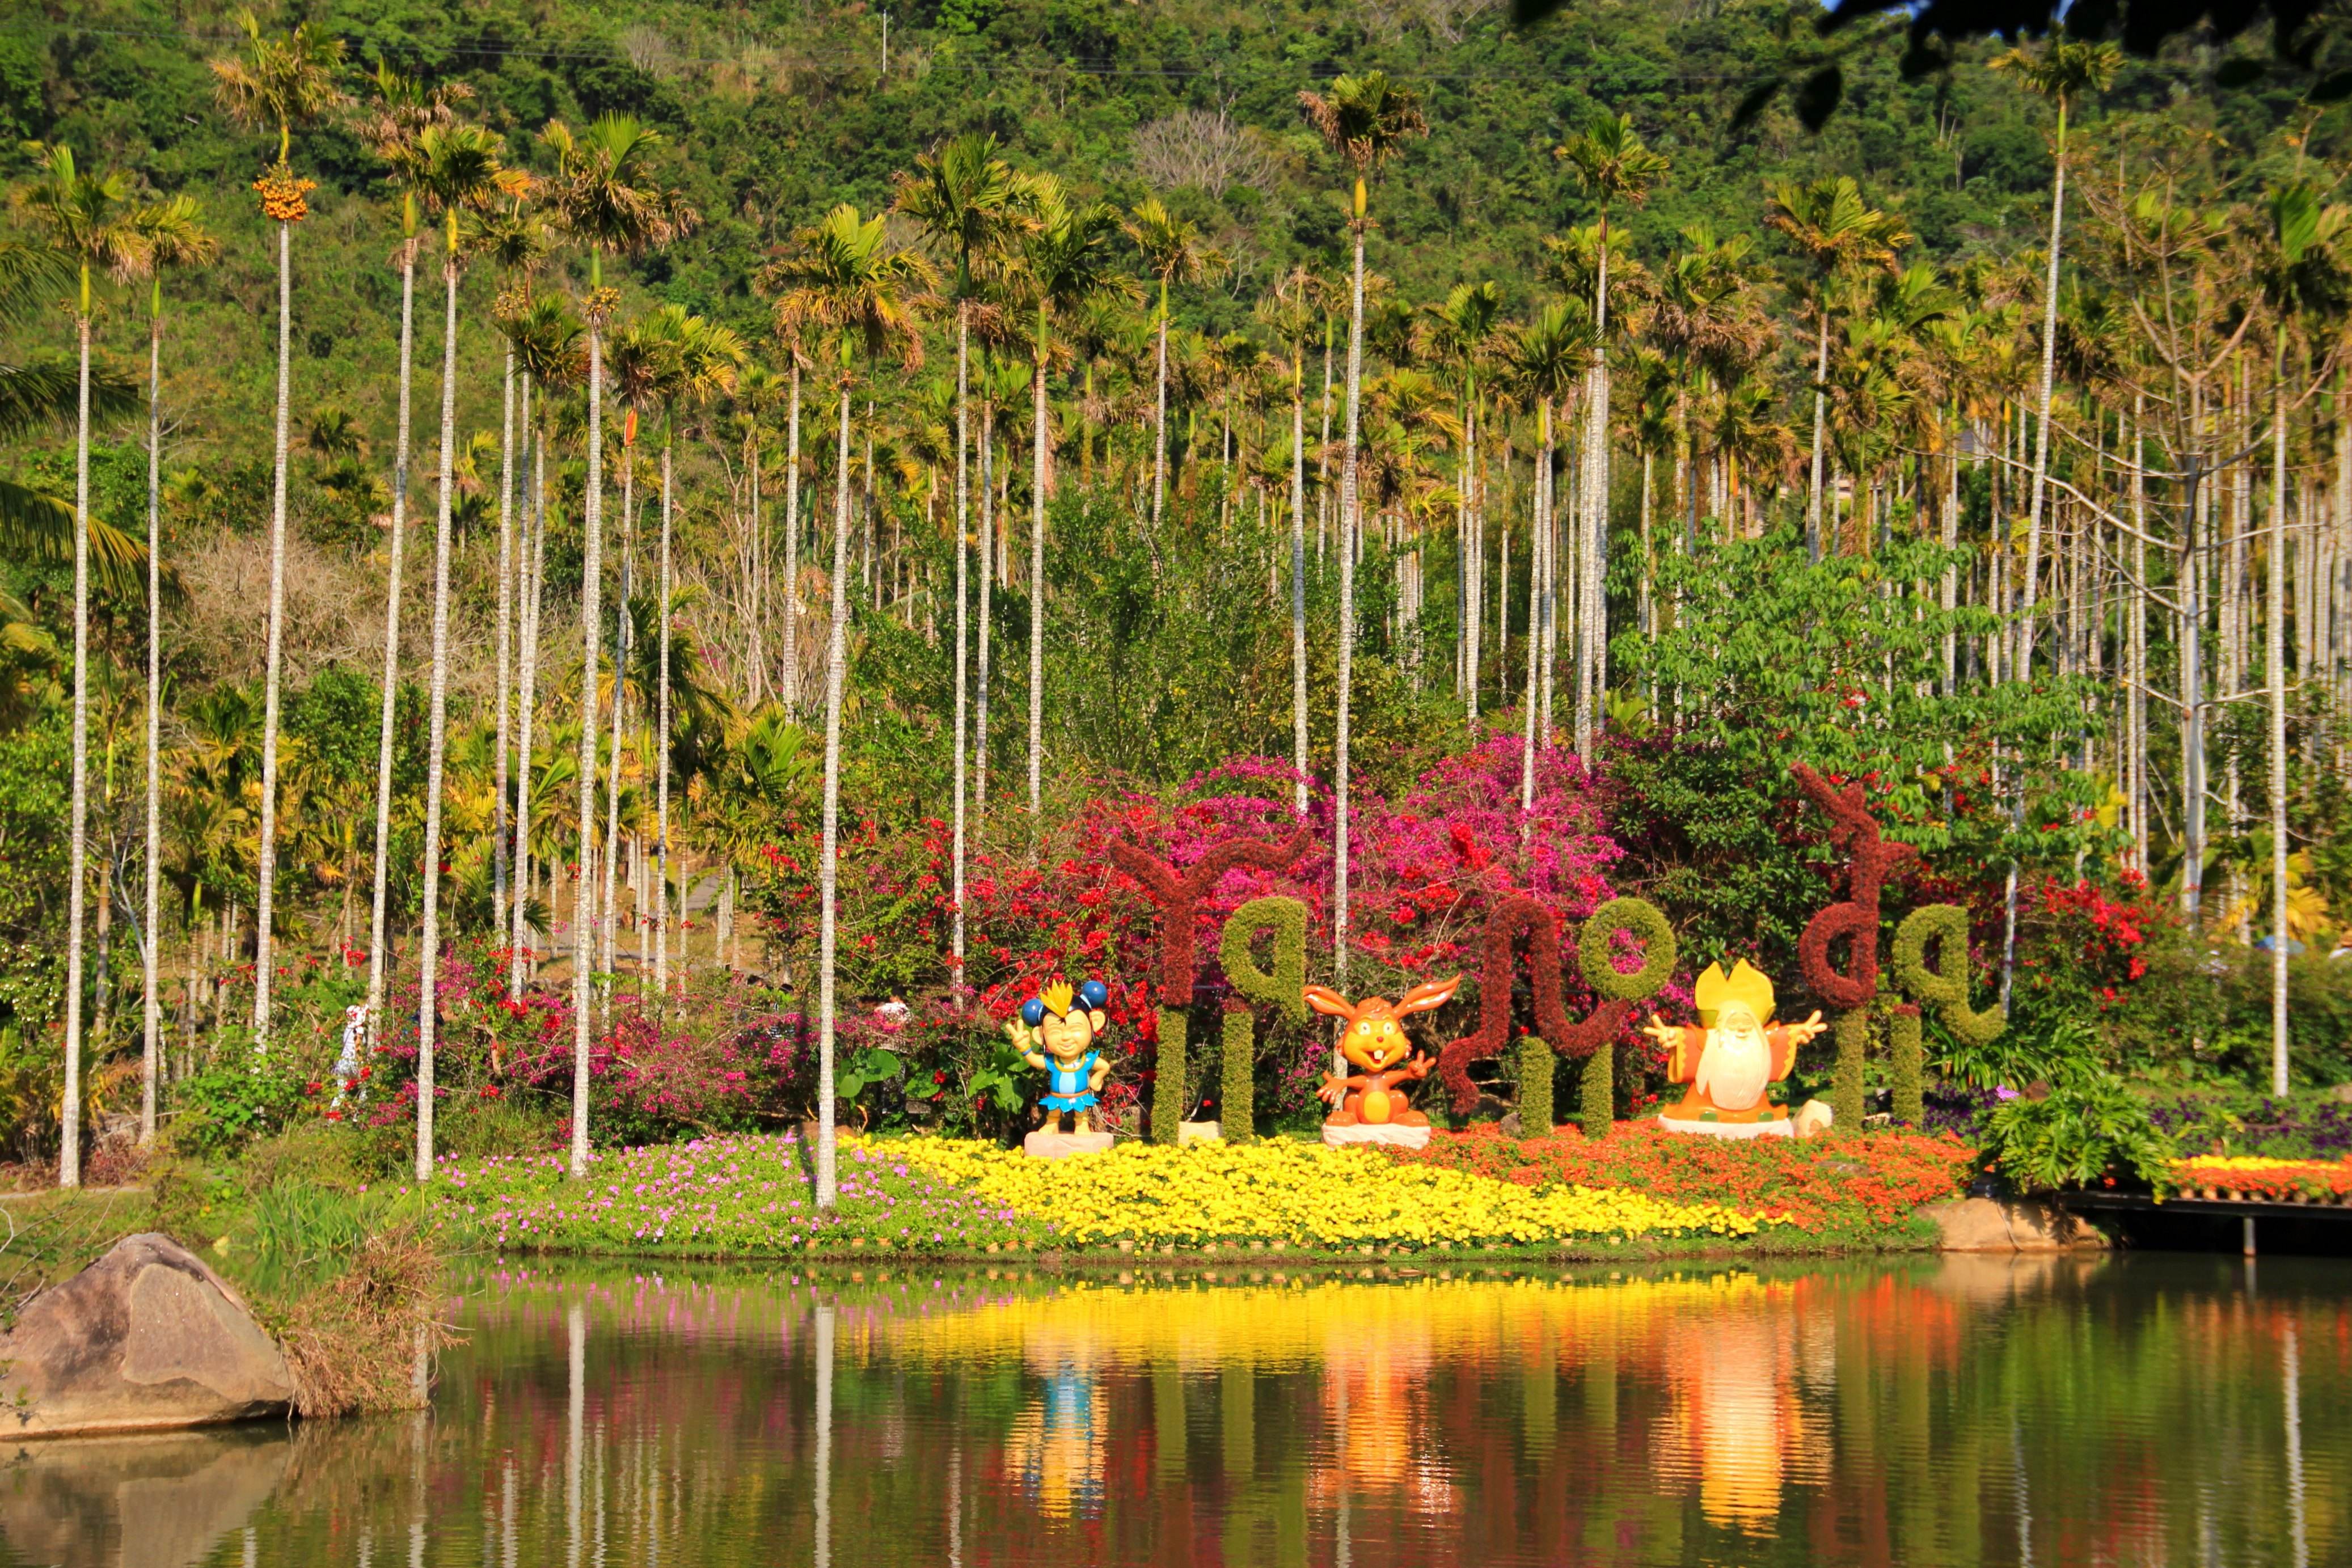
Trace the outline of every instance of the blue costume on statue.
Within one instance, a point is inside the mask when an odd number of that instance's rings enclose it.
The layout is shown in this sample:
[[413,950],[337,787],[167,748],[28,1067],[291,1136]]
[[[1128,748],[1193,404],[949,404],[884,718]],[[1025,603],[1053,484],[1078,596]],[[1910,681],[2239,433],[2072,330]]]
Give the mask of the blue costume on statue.
[[1089,1134],[1099,1091],[1110,1067],[1094,1043],[1107,1023],[1108,987],[1091,978],[1075,987],[1058,980],[1025,1001],[1005,1030],[1028,1065],[1045,1071],[1047,1082],[1038,1105],[1045,1119],[1045,1132],[1057,1132],[1063,1114],[1073,1114],[1076,1132]]

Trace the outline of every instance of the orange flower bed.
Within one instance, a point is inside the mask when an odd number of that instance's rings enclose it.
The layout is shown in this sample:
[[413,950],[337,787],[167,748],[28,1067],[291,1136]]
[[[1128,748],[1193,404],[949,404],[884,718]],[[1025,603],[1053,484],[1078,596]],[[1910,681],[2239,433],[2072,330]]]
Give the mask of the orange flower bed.
[[2352,1161],[2282,1159],[2250,1156],[2200,1156],[2176,1160],[2170,1165],[2180,1197],[2342,1205],[2352,1201]]
[[1620,1124],[1604,1142],[1589,1141],[1574,1127],[1563,1126],[1551,1137],[1523,1140],[1506,1135],[1491,1123],[1459,1133],[1435,1133],[1424,1150],[1391,1150],[1396,1158],[1485,1175],[1531,1186],[1551,1185],[1631,1188],[1663,1200],[1717,1203],[1810,1231],[1895,1224],[1921,1205],[1959,1195],[1974,1169],[1976,1151],[1952,1135],[1882,1131],[1861,1137],[1725,1139],[1666,1133],[1653,1120]]

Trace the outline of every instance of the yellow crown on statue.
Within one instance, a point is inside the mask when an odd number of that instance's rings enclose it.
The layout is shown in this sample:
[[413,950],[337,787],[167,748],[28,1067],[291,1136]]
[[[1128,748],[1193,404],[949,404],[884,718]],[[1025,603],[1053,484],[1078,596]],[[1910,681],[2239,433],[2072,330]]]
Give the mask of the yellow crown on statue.
[[1039,996],[1046,1010],[1057,1017],[1066,1017],[1070,1009],[1074,995],[1073,988],[1066,981],[1056,981],[1042,989]]
[[1703,1026],[1713,1028],[1723,1007],[1734,1001],[1743,1002],[1752,1010],[1759,1025],[1769,1025],[1776,1004],[1773,986],[1769,978],[1743,960],[1738,960],[1727,977],[1718,963],[1713,964],[1696,979],[1693,997]]

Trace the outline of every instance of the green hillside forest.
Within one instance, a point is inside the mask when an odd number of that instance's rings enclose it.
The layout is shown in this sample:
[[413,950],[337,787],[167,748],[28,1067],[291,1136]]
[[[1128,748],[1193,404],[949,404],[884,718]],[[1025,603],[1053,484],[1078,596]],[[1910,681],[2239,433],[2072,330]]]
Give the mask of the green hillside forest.
[[[2281,1092],[2344,1078],[2352,990],[2326,964],[2352,904],[2344,706],[2352,695],[2352,254],[2346,116],[2263,37],[2177,36],[2147,57],[2091,37],[1957,38],[1947,68],[1906,78],[1901,36],[1848,32],[1837,107],[1749,90],[1806,56],[1821,11],[1801,0],[1592,0],[1521,24],[1499,0],[900,0],[900,4],[321,0],[252,16],[203,0],[32,0],[0,21],[0,1109],[10,1158],[79,1175],[164,1125],[222,1138],[352,1092],[429,1163],[436,1132],[539,1108],[536,1137],[602,1141],[794,1114],[884,1082],[890,1115],[982,1118],[1003,1075],[992,1019],[1055,971],[1141,983],[1153,911],[1105,856],[1125,836],[1185,859],[1224,833],[1312,831],[1287,888],[1310,903],[1312,972],[1359,993],[1469,968],[1488,901],[1528,891],[1578,917],[1617,891],[1668,910],[1691,967],[1744,955],[1794,983],[1797,932],[1842,884],[1789,765],[1859,783],[1890,833],[1923,851],[1906,886],[1969,905],[1972,984],[2010,1002],[2016,1045]],[[895,998],[929,1045],[877,1046],[872,1009]],[[2003,1072],[1939,1041],[1949,1082],[1985,1090]]]

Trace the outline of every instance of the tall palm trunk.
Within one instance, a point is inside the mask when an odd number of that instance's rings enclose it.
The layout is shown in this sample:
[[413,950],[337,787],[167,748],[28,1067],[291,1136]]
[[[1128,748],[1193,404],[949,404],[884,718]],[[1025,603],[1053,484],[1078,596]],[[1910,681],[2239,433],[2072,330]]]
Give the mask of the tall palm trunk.
[[[1532,810],[1540,672],[1543,662],[1541,632],[1549,548],[1552,455],[1549,397],[1539,398],[1538,442],[1529,530],[1526,691],[1522,708],[1523,752],[1520,801],[1525,836],[1525,814]],[[1502,612],[1507,617],[1507,602]]]
[[[669,420],[666,416],[663,455],[657,638],[657,763],[654,915],[656,991],[667,1007],[670,937],[667,902],[669,868],[668,840],[671,760],[672,753],[670,680],[673,500],[673,434]],[[681,915],[685,892],[681,888]]]
[[845,365],[839,401],[835,515],[830,578],[831,600],[827,645],[822,833],[820,865],[818,1140],[814,1162],[815,1202],[820,1209],[831,1210],[836,1203],[835,1083],[835,1058],[841,727],[845,679],[850,507],[849,484],[851,392]]
[[2059,97],[2050,246],[2047,259],[2034,463],[2030,500],[2027,549],[2016,638],[2015,679],[2030,680],[2033,649],[2033,621],[2041,552],[2053,389],[2054,352],[2065,185],[2066,100]]
[[265,662],[265,699],[257,878],[255,988],[251,1018],[257,1051],[266,1046],[269,1028],[273,974],[274,880],[276,866],[277,792],[284,635],[285,560],[290,383],[290,222],[279,222],[278,340],[269,580]]
[[502,378],[499,496],[499,550],[496,632],[494,803],[492,827],[493,900],[490,917],[495,927],[505,911],[509,884],[508,836],[509,771],[509,677],[511,673],[514,542],[512,521],[512,464],[515,430],[515,355],[510,342],[506,350]]
[[1290,570],[1293,669],[1294,805],[1302,815],[1308,808],[1308,741],[1305,553],[1303,416],[1303,361],[1300,344],[1294,342],[1292,442]]
[[544,435],[533,425],[533,378],[527,369],[520,381],[520,423],[529,443],[527,464],[530,476],[523,516],[525,559],[521,562],[520,669],[518,678],[518,774],[514,833],[516,848],[516,895],[511,911],[509,998],[519,999],[527,976],[528,906],[532,882],[530,810],[534,768],[535,692],[539,645],[541,582],[544,552]]
[[409,468],[413,375],[413,318],[415,267],[417,242],[413,232],[404,236],[402,253],[402,308],[398,362],[398,388],[392,507],[389,532],[383,671],[382,682],[368,983],[368,1016],[372,1028],[380,1015],[389,968],[387,943],[387,902],[402,593],[404,585],[404,553]]
[[1168,314],[1167,284],[1164,277],[1161,282],[1159,319],[1156,335],[1156,392],[1154,434],[1154,472],[1152,520],[1155,537],[1160,529],[1164,511],[1167,463]]
[[[579,803],[578,862],[573,910],[573,1095],[569,1169],[575,1178],[585,1178],[588,1163],[593,932],[586,912],[595,857],[594,821],[599,664],[601,654],[603,321],[601,309],[589,321],[589,390],[582,600],[583,653],[578,770]],[[593,286],[601,286],[600,258],[592,255]]]
[[[1813,411],[1806,540],[1809,563],[1819,566],[1822,553],[1822,544],[1826,371],[1829,344],[1829,307],[1825,292],[1817,301],[1818,338],[1814,376]],[[1827,282],[1823,279],[1819,286],[1825,290]]]
[[1045,605],[1044,546],[1051,444],[1047,403],[1046,320],[1041,307],[1034,394],[1032,532],[1030,574],[1027,767],[1030,852],[1033,862],[1040,852],[1042,830],[1042,733]]
[[634,594],[634,426],[629,426],[624,440],[622,585],[616,608],[613,704],[606,779],[606,817],[599,916],[601,971],[609,977],[603,995],[607,1019],[617,983],[617,936],[616,886],[620,862],[619,794],[627,673],[633,650],[633,618],[629,606]]
[[2286,548],[2287,421],[2289,411],[2284,384],[2284,329],[2277,332],[2273,363],[2273,466],[2268,558],[2268,607],[2264,620],[2266,677],[2269,692],[2269,802],[2273,905],[2272,963],[2272,1092],[2282,1097],[2289,1092],[2289,972],[2286,707],[2287,704],[2284,630],[2287,611]]
[[420,977],[418,1028],[415,1180],[429,1182],[434,1173],[435,1052],[437,1030],[437,995],[444,772],[446,768],[449,600],[455,450],[458,269],[455,254],[455,215],[450,225],[451,254],[445,267],[445,330],[432,639],[423,856],[423,905],[419,956]]
[[786,614],[783,641],[783,697],[788,713],[797,715],[801,694],[799,637],[801,599],[799,571],[801,473],[800,456],[802,372],[795,358],[791,372],[788,420],[785,574],[786,578]]
[[74,550],[74,626],[67,1009],[58,1185],[63,1188],[80,1186],[82,1014],[85,971],[84,929],[88,892],[89,740],[89,479],[91,322],[88,263],[82,267],[80,308],[77,315],[79,365]]
[[1589,766],[1592,760],[1599,706],[1605,681],[1605,582],[1609,466],[1610,374],[1606,354],[1609,228],[1605,210],[1601,222],[1594,308],[1596,339],[1588,381],[1586,420],[1581,467],[1577,616],[1578,688],[1575,718],[1577,753]]
[[1457,528],[1458,570],[1462,602],[1461,630],[1463,680],[1468,726],[1474,738],[1478,731],[1480,672],[1482,656],[1484,548],[1477,482],[1477,401],[1474,376],[1470,381],[1465,402],[1463,468],[1464,481],[1463,512]]
[[152,1147],[156,1126],[158,1078],[161,1066],[161,1024],[158,990],[160,954],[160,724],[161,673],[160,352],[163,332],[161,277],[159,269],[151,303],[151,380],[148,478],[148,618],[142,956],[142,1043],[140,1147]]
[[1346,371],[1343,460],[1339,525],[1339,596],[1335,730],[1334,968],[1342,983],[1348,973],[1349,944],[1350,715],[1353,645],[1356,540],[1360,527],[1358,465],[1359,457],[1364,284],[1365,184],[1360,175],[1355,183],[1350,313]]
[[957,309],[955,697],[951,872],[953,909],[951,930],[952,980],[960,987],[964,983],[963,964],[965,954],[965,873],[967,841],[967,685],[969,522],[969,299],[959,298]]
[[990,755],[990,697],[992,668],[992,604],[996,575],[994,459],[994,407],[992,402],[983,404],[980,449],[981,520],[978,549],[980,573],[975,608],[977,616],[974,767],[974,810],[984,825]]

